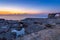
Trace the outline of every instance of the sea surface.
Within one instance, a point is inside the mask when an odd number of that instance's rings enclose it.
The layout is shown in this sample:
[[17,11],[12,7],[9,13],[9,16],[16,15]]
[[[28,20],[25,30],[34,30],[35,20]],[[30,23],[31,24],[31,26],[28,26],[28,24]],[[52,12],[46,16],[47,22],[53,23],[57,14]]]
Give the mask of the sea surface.
[[0,15],[0,18],[8,20],[21,20],[27,18],[46,18],[48,16],[45,14],[37,14],[33,15],[25,14],[23,15]]

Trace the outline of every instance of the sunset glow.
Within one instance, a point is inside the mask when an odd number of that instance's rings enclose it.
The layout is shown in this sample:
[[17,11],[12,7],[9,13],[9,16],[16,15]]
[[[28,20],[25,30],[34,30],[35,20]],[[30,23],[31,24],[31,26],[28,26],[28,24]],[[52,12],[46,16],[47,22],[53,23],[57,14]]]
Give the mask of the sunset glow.
[[0,14],[32,14],[45,13],[49,13],[56,12],[60,12],[60,1],[58,0],[48,0],[50,1],[46,0],[0,0]]
[[41,11],[33,10],[26,10],[22,9],[22,10],[17,8],[13,8],[7,7],[8,8],[2,7],[4,8],[0,8],[0,14],[26,14],[24,13],[29,14],[41,13],[39,12]]

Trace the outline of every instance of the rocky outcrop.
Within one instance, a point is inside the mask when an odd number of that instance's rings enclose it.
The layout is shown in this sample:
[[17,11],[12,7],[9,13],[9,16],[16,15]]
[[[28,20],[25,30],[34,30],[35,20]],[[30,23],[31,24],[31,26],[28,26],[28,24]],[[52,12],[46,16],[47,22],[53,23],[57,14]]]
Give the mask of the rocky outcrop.
[[49,13],[48,18],[55,18],[55,15],[57,14],[52,14],[54,13],[50,14]]
[[[60,13],[50,13],[49,15],[48,13],[48,18],[60,18]],[[57,16],[57,14],[58,14],[58,15]]]
[[15,40],[60,40],[60,29],[44,29],[46,30],[42,30],[38,32],[27,35],[24,36],[17,39]]
[[45,26],[39,25],[32,25],[34,24],[30,25],[29,27],[25,28],[25,30],[26,34],[30,34],[36,32],[43,30],[44,30]]

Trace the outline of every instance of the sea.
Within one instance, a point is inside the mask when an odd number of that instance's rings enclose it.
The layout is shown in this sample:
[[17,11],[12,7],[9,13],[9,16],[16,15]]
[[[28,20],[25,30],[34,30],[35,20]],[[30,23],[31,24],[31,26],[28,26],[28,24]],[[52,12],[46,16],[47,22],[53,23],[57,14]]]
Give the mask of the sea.
[[47,14],[24,14],[20,15],[0,15],[0,19],[12,20],[22,20],[26,18],[47,18]]

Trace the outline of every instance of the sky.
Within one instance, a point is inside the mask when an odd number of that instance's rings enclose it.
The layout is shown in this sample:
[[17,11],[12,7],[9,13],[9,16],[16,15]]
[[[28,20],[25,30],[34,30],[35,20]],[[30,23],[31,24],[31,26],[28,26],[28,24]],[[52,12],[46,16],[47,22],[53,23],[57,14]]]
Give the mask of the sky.
[[[18,13],[22,14],[26,14],[25,13],[29,14],[33,14],[44,13],[54,13],[52,12],[56,13],[54,12],[60,12],[60,0],[0,0],[0,12],[2,13],[3,11],[3,14],[6,13],[13,13],[11,14],[16,13],[20,14]],[[8,11],[9,12],[7,12],[7,11]]]

